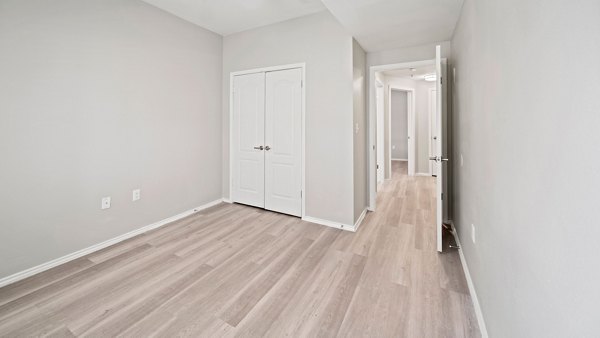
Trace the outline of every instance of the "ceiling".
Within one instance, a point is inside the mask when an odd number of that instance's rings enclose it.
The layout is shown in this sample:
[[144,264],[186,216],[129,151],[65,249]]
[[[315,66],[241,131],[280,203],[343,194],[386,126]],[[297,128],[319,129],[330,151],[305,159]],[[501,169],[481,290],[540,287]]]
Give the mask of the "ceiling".
[[292,19],[326,10],[321,0],[142,0],[148,3],[207,29],[224,36],[250,29]]
[[459,17],[462,6],[463,0],[322,0],[325,5],[338,20],[356,39],[366,51],[371,52],[386,50],[450,40]]
[[463,0],[142,0],[202,27],[224,36],[250,29],[283,21],[327,10],[352,34],[367,52],[373,52],[450,40],[461,10]]
[[411,77],[415,80],[424,80],[423,76],[427,74],[432,74],[436,72],[435,65],[426,66],[415,68],[411,68],[397,69],[384,71],[380,72],[387,77],[394,77],[398,78]]

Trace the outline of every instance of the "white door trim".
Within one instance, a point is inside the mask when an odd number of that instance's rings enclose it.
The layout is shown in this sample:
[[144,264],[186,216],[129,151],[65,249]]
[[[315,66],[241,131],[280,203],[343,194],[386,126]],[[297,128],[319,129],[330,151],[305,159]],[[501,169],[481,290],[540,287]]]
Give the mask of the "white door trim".
[[[428,130],[429,132],[428,145],[429,153],[428,151],[429,157],[437,156],[433,151],[434,144],[432,141],[432,125],[433,117],[436,112],[432,111],[432,107],[431,103],[433,99],[437,99],[433,95],[437,88],[428,88],[428,115],[429,119],[428,122],[429,126]],[[434,171],[433,172],[434,161],[429,161],[429,176],[433,175]]]
[[400,86],[390,85],[388,89],[388,119],[387,123],[388,127],[388,138],[386,141],[388,145],[388,157],[389,159],[386,165],[391,177],[391,163],[392,159],[391,150],[391,128],[392,90],[407,92],[407,133],[409,138],[408,143],[408,176],[415,176],[416,147],[415,140],[416,142],[415,113],[415,89]]
[[368,177],[369,197],[369,205],[368,209],[373,212],[376,208],[376,187],[377,183],[376,172],[376,131],[377,121],[375,101],[375,73],[381,71],[396,69],[401,69],[421,67],[431,65],[435,65],[436,60],[434,59],[429,60],[410,62],[383,65],[371,66],[369,69],[369,101],[368,135],[369,145],[369,164],[367,172]]
[[302,121],[301,142],[302,147],[301,166],[301,185],[302,189],[301,202],[302,206],[301,217],[305,218],[305,198],[306,194],[305,187],[305,125],[306,99],[305,91],[306,77],[306,63],[297,63],[295,64],[291,64],[267,67],[232,72],[230,73],[229,90],[229,187],[230,199],[233,191],[233,145],[232,141],[233,129],[233,91],[234,77],[240,75],[245,75],[254,73],[278,71],[282,70],[298,68],[302,69],[302,84],[301,88],[302,102],[301,117]]

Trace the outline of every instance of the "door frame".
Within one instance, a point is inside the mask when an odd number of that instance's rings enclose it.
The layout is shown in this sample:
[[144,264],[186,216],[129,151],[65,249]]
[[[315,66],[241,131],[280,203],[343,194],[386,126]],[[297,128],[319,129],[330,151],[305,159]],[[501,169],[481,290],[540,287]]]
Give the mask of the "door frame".
[[376,172],[376,140],[377,124],[375,98],[375,72],[397,69],[415,68],[425,66],[436,65],[436,58],[427,60],[410,62],[371,66],[369,69],[369,93],[368,130],[369,154],[369,164],[367,172],[368,177],[367,178],[369,193],[369,200],[368,211],[376,211],[376,197],[377,193],[376,188],[377,183]]
[[294,64],[290,64],[266,67],[230,72],[229,87],[229,188],[230,196],[232,196],[233,188],[233,145],[232,141],[233,129],[233,98],[234,76],[245,75],[264,72],[269,72],[300,68],[302,73],[301,94],[301,102],[302,106],[301,111],[301,181],[301,218],[305,217],[305,139],[305,123],[306,101],[305,89],[306,85],[306,63],[298,63]]
[[[436,88],[428,88],[428,117],[429,117],[428,121],[429,129],[428,127],[429,132],[428,145],[428,157],[437,156],[433,152],[433,148],[434,142],[432,142],[432,123],[434,115],[438,112],[432,110],[432,104],[431,106],[432,99],[437,100],[437,96],[433,97],[433,92],[436,92]],[[429,175],[432,176],[434,172],[433,169],[434,164],[433,161],[429,161]]]
[[416,147],[415,140],[416,142],[415,105],[415,89],[411,88],[407,88],[402,86],[390,85],[388,89],[388,105],[387,124],[388,138],[386,142],[388,146],[388,160],[386,164],[386,168],[390,174],[391,178],[391,165],[392,161],[391,136],[392,131],[391,124],[392,100],[392,90],[406,92],[407,96],[407,134],[411,141],[408,145],[408,176],[415,176],[416,152]]
[[[375,97],[376,117],[377,123],[376,128],[377,132],[377,139],[376,143],[379,144],[381,139],[381,144],[385,144],[384,130],[385,124],[385,84],[380,81],[381,80],[376,79],[375,87]],[[376,166],[375,170],[376,176],[376,188],[377,190],[377,185],[385,180],[385,172],[387,166],[385,162],[385,149],[381,150],[382,158],[383,159],[379,159],[381,149],[377,148],[375,153],[376,161]],[[380,89],[381,93],[381,106],[379,110],[377,106],[378,104],[377,93]],[[380,126],[379,122],[380,118],[379,114],[382,114],[383,126]],[[379,170],[381,170],[381,181],[379,175]],[[381,168],[378,168],[380,162],[381,164]]]

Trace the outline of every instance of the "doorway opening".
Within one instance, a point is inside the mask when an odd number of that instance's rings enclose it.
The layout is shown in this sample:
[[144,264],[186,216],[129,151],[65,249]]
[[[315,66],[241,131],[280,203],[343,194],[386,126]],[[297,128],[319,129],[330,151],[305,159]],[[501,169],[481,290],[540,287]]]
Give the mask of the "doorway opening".
[[[444,178],[447,172],[446,158],[447,152],[446,131],[447,89],[444,80],[446,76],[446,60],[441,58],[441,46],[436,46],[436,59],[404,63],[374,66],[370,67],[369,88],[370,105],[369,110],[369,139],[370,145],[368,182],[369,186],[369,210],[376,211],[377,196],[380,191],[384,194],[395,189],[403,196],[395,196],[398,203],[410,203],[415,211],[419,209],[428,209],[431,214],[429,218],[436,228],[437,238],[437,251],[442,251],[442,230],[448,214],[447,205],[447,183]],[[410,185],[423,179],[430,183],[431,188],[417,196],[408,192]],[[393,188],[387,187],[385,179],[392,179]],[[405,208],[405,206],[395,205],[392,207]],[[399,185],[404,187],[398,191]]]

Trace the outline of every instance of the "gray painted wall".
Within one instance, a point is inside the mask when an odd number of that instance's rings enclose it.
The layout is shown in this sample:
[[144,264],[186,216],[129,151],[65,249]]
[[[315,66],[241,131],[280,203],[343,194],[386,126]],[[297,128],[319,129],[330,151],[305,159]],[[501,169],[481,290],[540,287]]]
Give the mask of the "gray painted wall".
[[[109,239],[217,199],[221,198],[221,59],[222,41],[221,37],[139,1],[108,0],[12,1],[5,0],[0,3],[0,150],[1,157],[0,176],[0,277],[4,277]],[[103,196],[112,196],[112,208],[99,210]],[[136,188],[142,189],[140,202],[131,202],[132,192]]]
[[[598,151],[600,118],[598,100],[600,84],[597,78],[600,73],[600,2],[596,0],[571,2],[559,0],[488,1],[466,0],[452,43],[456,80],[454,98],[455,221],[490,336],[495,337],[596,337],[599,331],[600,271],[598,208],[598,188],[600,184]],[[471,242],[470,224],[476,226],[476,243]],[[461,153],[465,164],[459,165]]]
[[333,17],[328,11],[227,36],[223,41],[223,127],[223,162],[224,174],[222,183],[225,196],[229,196],[229,80],[230,72],[280,65],[306,62],[306,114],[305,133],[306,137],[305,154],[306,158],[305,169],[305,190],[306,215],[343,224],[353,224],[354,217],[353,112],[353,61],[352,38]]
[[408,160],[408,128],[407,115],[408,111],[407,106],[407,92],[392,90],[391,97],[390,115],[391,121],[391,147],[392,145],[391,153],[392,159],[399,159]]
[[367,170],[368,166],[367,147],[367,126],[366,103],[366,53],[357,41],[353,38],[352,42],[353,50],[353,113],[355,129],[354,130],[354,149],[353,153],[354,165],[354,222],[356,222],[367,206],[368,202],[367,181]]

